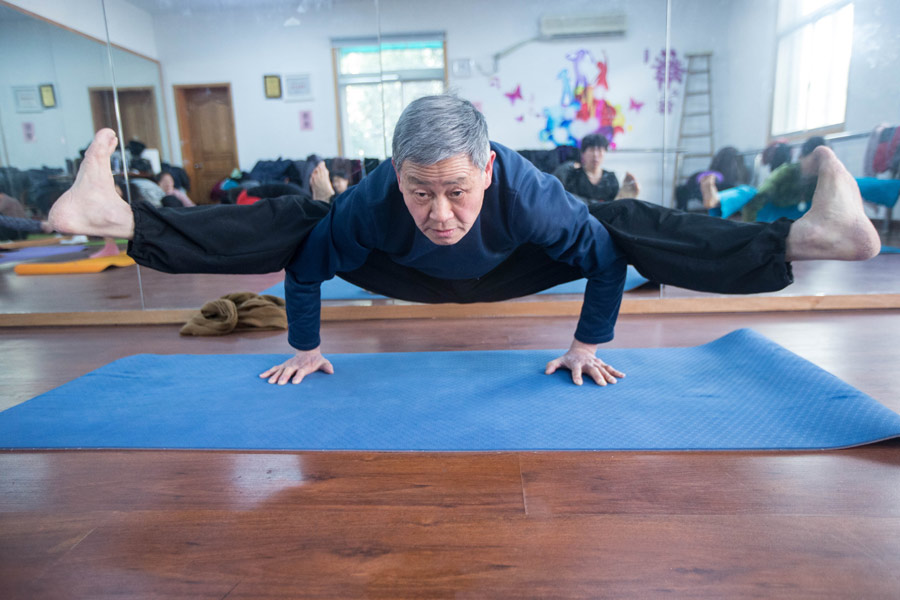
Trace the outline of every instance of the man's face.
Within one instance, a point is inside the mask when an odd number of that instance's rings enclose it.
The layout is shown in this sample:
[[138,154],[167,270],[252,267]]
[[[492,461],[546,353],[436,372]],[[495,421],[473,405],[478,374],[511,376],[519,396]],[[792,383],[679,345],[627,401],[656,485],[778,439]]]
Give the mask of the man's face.
[[599,146],[592,146],[582,151],[581,156],[581,161],[584,169],[590,171],[595,169],[602,165],[605,154],[605,149]]
[[400,189],[406,206],[420,231],[432,242],[439,245],[451,245],[460,241],[476,221],[482,207],[485,190],[491,185],[495,153],[493,151],[484,170],[476,167],[466,155],[458,155],[426,167],[406,160],[397,174]]

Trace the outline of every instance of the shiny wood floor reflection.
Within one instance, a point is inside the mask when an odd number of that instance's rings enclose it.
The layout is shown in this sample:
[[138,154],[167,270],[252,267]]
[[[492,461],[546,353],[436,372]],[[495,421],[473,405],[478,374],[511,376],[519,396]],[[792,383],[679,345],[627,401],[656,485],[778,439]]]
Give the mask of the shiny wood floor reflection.
[[[0,598],[659,598],[900,598],[900,442],[839,451],[776,453],[378,453],[134,451],[0,452]],[[622,317],[613,346],[672,346],[701,344],[739,327],[752,327],[900,412],[900,379],[896,375],[900,318],[898,310],[837,313]],[[120,357],[138,352],[243,353],[288,351],[283,334],[255,333],[212,339],[178,338],[177,327],[0,329],[1,385],[9,406]],[[574,318],[505,319],[325,323],[325,352],[359,352],[566,347]]]

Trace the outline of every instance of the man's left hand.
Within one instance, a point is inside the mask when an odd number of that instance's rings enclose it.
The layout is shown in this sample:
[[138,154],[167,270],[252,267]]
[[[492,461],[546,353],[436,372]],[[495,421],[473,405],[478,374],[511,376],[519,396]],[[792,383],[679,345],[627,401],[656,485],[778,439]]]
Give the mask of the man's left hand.
[[583,343],[573,339],[572,347],[561,357],[550,361],[546,367],[545,374],[551,374],[561,367],[571,370],[572,381],[577,385],[583,385],[583,375],[588,375],[599,385],[603,386],[616,383],[618,379],[624,378],[625,374],[609,365],[595,356],[597,345]]

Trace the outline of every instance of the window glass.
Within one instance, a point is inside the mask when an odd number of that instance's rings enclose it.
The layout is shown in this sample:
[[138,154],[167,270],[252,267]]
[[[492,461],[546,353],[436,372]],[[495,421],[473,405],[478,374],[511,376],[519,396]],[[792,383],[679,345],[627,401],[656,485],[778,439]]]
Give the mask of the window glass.
[[438,94],[444,91],[444,40],[409,39],[384,41],[380,44],[375,40],[369,44],[337,45],[336,55],[338,66],[338,93],[342,155],[349,157],[371,157],[385,159],[390,153],[390,143],[394,126],[403,108],[413,100],[425,95]]
[[[853,39],[853,25],[854,7],[851,2],[835,10],[813,12],[813,17],[801,21],[794,27],[782,28],[779,35],[773,104],[772,136],[805,131],[844,124],[849,70]],[[791,6],[793,10],[801,11],[814,6],[821,9],[835,3],[827,0],[806,0],[802,2],[782,2],[782,6]]]

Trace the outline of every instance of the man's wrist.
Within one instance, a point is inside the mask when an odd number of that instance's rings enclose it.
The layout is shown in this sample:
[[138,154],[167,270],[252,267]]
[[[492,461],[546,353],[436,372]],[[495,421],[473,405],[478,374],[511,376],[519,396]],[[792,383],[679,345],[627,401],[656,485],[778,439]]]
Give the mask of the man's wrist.
[[590,344],[582,342],[575,338],[573,338],[573,341],[570,347],[570,351],[581,351],[588,352],[592,354],[595,354],[599,346],[598,344]]

